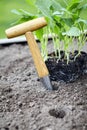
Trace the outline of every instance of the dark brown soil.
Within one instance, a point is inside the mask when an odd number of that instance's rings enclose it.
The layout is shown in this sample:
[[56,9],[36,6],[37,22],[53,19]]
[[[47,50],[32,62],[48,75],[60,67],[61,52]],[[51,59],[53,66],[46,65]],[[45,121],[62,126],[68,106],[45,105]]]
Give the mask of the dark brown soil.
[[[50,75],[50,79],[53,81],[63,81],[67,83],[69,82],[73,82],[77,80],[80,76],[85,75],[87,74],[87,53],[82,51],[80,51],[82,52],[78,55],[78,51],[76,50],[75,49],[74,53],[71,53],[70,51],[69,55],[69,59],[68,64],[66,59],[64,59],[65,55],[65,52],[64,51],[60,51],[60,54],[61,56],[59,60],[57,55],[57,57],[56,57],[54,52],[49,55],[50,56],[46,62],[45,62],[49,71]],[[75,58],[77,55],[79,56],[76,58]]]
[[[52,82],[53,86],[59,90],[54,91],[50,91],[46,90],[40,81],[38,77],[37,73],[35,69],[31,55],[27,45],[14,44],[10,46],[0,47],[0,130],[87,130],[87,75],[85,75],[76,80],[75,82],[71,83],[56,82]],[[85,50],[87,50],[87,46],[86,44]],[[51,49],[50,44],[49,47]]]

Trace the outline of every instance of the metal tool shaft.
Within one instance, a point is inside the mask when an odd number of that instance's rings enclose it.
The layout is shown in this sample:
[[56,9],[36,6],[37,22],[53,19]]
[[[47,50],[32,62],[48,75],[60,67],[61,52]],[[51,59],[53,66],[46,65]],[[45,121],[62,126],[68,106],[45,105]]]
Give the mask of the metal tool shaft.
[[49,76],[46,76],[40,79],[43,84],[44,84],[45,88],[49,90],[53,90],[51,82]]

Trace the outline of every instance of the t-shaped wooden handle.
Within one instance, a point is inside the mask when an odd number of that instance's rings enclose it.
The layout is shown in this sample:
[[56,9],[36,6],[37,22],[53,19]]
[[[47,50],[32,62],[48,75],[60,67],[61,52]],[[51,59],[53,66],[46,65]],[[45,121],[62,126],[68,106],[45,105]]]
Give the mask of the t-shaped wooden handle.
[[11,38],[25,34],[29,47],[31,51],[34,62],[39,76],[43,81],[44,82],[47,89],[52,90],[52,86],[50,82],[48,69],[47,68],[42,57],[40,53],[40,51],[36,42],[32,33],[30,32],[33,31],[34,31],[47,25],[47,23],[44,17],[40,17],[42,18],[39,18],[23,23],[19,25],[16,25],[16,26],[6,30],[7,31],[5,31],[8,38]]
[[17,25],[6,30],[5,32],[8,38],[12,38],[15,37],[22,35],[29,31],[34,31],[43,27],[47,25],[47,23],[44,17],[39,17],[41,18],[38,18],[31,20],[27,22],[25,22],[21,24]]

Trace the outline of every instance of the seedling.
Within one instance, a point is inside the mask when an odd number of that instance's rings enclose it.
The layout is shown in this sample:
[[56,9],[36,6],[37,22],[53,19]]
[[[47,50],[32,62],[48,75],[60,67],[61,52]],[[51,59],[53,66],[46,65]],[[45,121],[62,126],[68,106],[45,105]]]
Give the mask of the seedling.
[[[41,43],[41,51],[43,58],[44,56],[44,60],[48,60],[48,52],[47,47],[48,39],[47,35],[48,36],[50,33],[52,36],[54,47],[55,55],[60,61],[61,57],[60,52],[62,50],[64,50],[65,54],[65,58],[67,61],[67,65],[70,60],[69,57],[70,50],[70,46],[72,49],[72,53],[73,53],[75,49],[74,46],[74,40],[77,39],[78,51],[78,53],[76,57],[75,55],[75,59],[79,56],[82,49],[86,41],[86,39],[85,35],[86,35],[85,31],[87,28],[87,20],[81,16],[82,12],[87,9],[87,4],[85,4],[85,0],[71,0],[73,1],[67,0],[63,0],[62,2],[59,0],[36,0],[30,1],[32,0],[25,0],[28,2],[30,11],[28,12],[24,10],[20,9],[21,10],[13,10],[12,12],[16,13],[17,15],[21,16],[19,20],[18,19],[18,23],[22,22],[39,17],[44,16],[48,23],[48,26],[39,30],[35,32],[35,34],[40,41]],[[44,33],[45,35],[46,37],[44,37]],[[63,43],[63,45],[60,44]],[[55,34],[55,38],[54,36]]]
[[[73,42],[75,37],[77,40],[78,50],[78,54],[75,58],[79,55],[81,50],[85,43],[86,39],[85,35],[83,34],[86,32],[84,32],[87,27],[87,20],[83,18],[82,18],[80,14],[87,8],[87,4],[84,4],[84,0],[74,0],[70,1],[66,0],[63,0],[62,5],[60,1],[61,0],[33,0],[33,2],[32,2],[29,0],[27,0],[28,4],[29,4],[29,8],[31,8],[31,11],[29,12],[26,11],[21,9],[19,10],[13,10],[12,12],[16,13],[16,14],[21,16],[20,20],[17,22],[24,22],[24,21],[38,17],[44,16],[46,19],[48,23],[48,26],[35,32],[35,34],[40,41],[41,43],[41,49],[42,55],[44,58],[44,60],[47,60],[48,56],[48,52],[47,47],[48,37],[46,37],[50,34],[48,33],[52,34],[53,42],[54,46],[55,56],[60,60],[61,57],[60,52],[61,49],[65,51],[65,57],[67,60],[67,64],[69,61],[70,45],[73,49],[74,52],[74,47]],[[36,13],[31,13],[35,11],[32,10],[36,10]],[[63,42],[64,43],[62,47],[61,42]],[[45,37],[44,38],[44,33],[47,36]],[[54,33],[56,37],[53,36]]]

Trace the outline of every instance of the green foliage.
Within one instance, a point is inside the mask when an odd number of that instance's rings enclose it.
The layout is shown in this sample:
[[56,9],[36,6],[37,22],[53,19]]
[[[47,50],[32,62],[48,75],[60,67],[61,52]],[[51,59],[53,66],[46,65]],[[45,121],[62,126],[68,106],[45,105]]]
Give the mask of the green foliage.
[[18,18],[19,20],[19,15],[16,15],[12,13],[11,12],[12,9],[20,9],[20,8],[24,9],[28,11],[29,6],[28,5],[26,1],[24,0],[0,0],[0,38],[2,38],[6,37],[5,30],[10,27],[11,27],[11,24],[16,21],[17,21]]
[[36,18],[35,17],[35,15],[28,12],[22,9],[16,10],[17,9],[13,9],[11,12],[19,16],[21,18],[17,19],[19,20],[11,24],[13,25],[17,24],[28,21],[29,20]]
[[[29,12],[27,12],[23,10],[19,10],[17,11],[13,10],[13,12],[20,16],[20,21],[24,21],[43,16],[45,17],[48,23],[48,26],[39,30],[35,32],[36,36],[38,37],[41,42],[42,54],[45,59],[45,61],[48,56],[47,49],[47,38],[46,36],[44,39],[44,33],[47,37],[48,35],[49,33],[52,34],[53,41],[54,45],[54,48],[56,56],[60,59],[60,50],[63,48],[65,52],[65,57],[67,60],[67,64],[69,61],[69,52],[70,46],[73,46],[73,39],[75,38],[79,39],[77,41],[79,51],[79,55],[84,43],[85,45],[86,37],[84,36],[84,32],[86,28],[87,30],[87,18],[86,20],[84,16],[84,18],[83,19],[81,14],[87,9],[87,4],[85,4],[85,0],[63,0],[61,4],[61,0],[33,0],[33,2],[30,1],[32,0],[25,0],[28,2],[29,8],[32,10]],[[61,46],[61,42],[64,42],[63,47]],[[36,9],[36,15],[34,12]],[[53,35],[54,33],[55,37]]]

